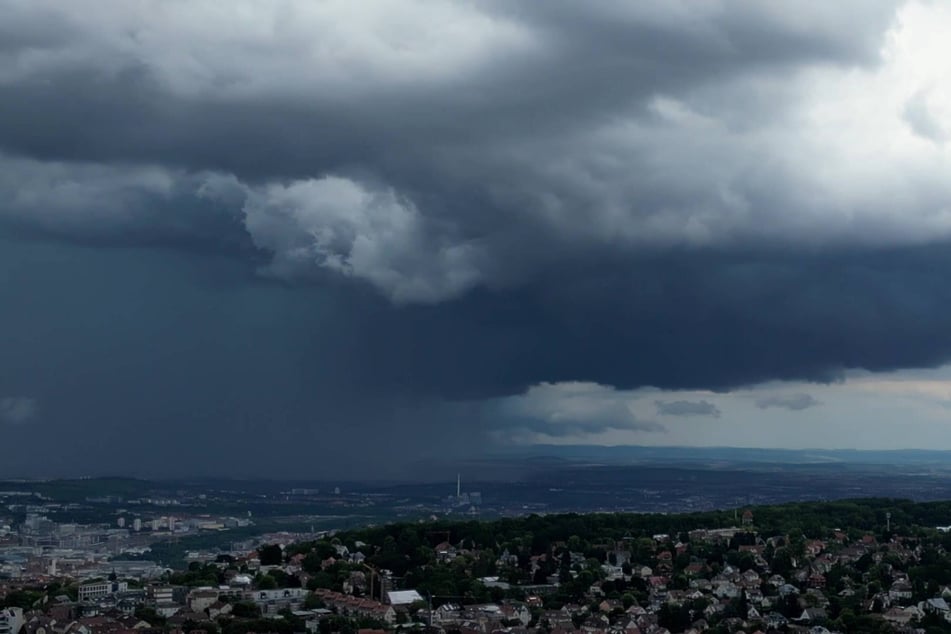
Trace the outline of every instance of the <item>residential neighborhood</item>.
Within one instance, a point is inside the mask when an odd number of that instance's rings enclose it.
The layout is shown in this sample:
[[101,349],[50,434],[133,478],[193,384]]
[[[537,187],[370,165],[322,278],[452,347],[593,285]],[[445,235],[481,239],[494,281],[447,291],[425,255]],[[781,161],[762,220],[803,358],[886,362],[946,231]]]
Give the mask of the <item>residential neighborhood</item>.
[[[327,533],[312,539],[293,540],[277,535],[242,553],[193,553],[183,569],[154,569],[115,560],[111,572],[94,578],[50,569],[0,581],[0,634],[73,634],[179,632],[238,634],[269,632],[326,634],[364,629],[419,629],[441,634],[568,632],[627,634],[823,632],[951,632],[951,533],[914,524],[892,525],[890,511],[885,526],[861,527],[840,522],[850,512],[877,519],[882,509],[855,503],[840,503],[831,507],[829,527],[813,522],[823,508],[801,505],[782,520],[781,506],[716,514],[674,515],[559,515],[452,524],[425,521]],[[774,530],[778,518],[796,528],[783,531]],[[803,509],[812,515],[799,524]],[[664,524],[680,530],[658,531]]]

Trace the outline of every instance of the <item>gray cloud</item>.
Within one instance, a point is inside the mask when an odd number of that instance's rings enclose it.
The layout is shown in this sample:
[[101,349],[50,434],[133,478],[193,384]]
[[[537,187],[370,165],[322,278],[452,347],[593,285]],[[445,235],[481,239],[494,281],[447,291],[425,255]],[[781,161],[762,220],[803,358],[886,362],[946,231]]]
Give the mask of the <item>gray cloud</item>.
[[[479,447],[481,429],[568,435],[616,428],[655,429],[609,392],[540,401],[532,385],[571,381],[605,386],[726,389],[772,379],[834,380],[845,368],[889,369],[940,364],[951,357],[945,317],[951,308],[947,162],[939,145],[917,141],[907,129],[942,105],[939,90],[919,103],[877,75],[901,56],[880,54],[895,35],[897,2],[802,2],[793,11],[752,1],[720,4],[521,2],[435,5],[411,0],[354,8],[350,2],[251,3],[245,20],[225,2],[176,3],[0,2],[0,291],[16,300],[0,311],[0,347],[18,364],[0,368],[0,384],[41,399],[44,422],[64,432],[63,446],[103,452],[69,431],[70,418],[122,442],[125,425],[179,424],[196,434],[196,460],[230,428],[233,447],[249,447],[266,430],[348,446],[380,437],[374,456],[419,451],[420,433],[448,452],[458,436]],[[874,113],[854,110],[877,95]],[[177,451],[152,438],[156,454]]]
[[[40,3],[11,7],[6,28],[11,35],[0,90],[0,148],[50,164],[37,183],[12,180],[7,187],[17,199],[44,205],[37,222],[83,238],[93,225],[121,244],[130,234],[168,231],[165,215],[142,214],[139,207],[183,207],[176,194],[201,191],[208,173],[232,182],[230,214],[242,216],[253,243],[273,258],[267,273],[298,280],[328,270],[370,283],[395,301],[435,302],[457,297],[477,286],[495,289],[529,283],[566,249],[577,252],[720,244],[743,240],[812,241],[856,236],[850,219],[814,210],[833,221],[805,226],[776,203],[796,208],[812,177],[799,166],[780,164],[770,150],[786,141],[763,144],[727,123],[755,86],[759,109],[773,118],[744,113],[744,121],[758,121],[758,136],[784,136],[786,110],[798,100],[784,85],[764,84],[759,79],[800,67],[872,65],[895,3],[805,3],[792,16],[751,3],[674,9],[659,4],[633,8],[617,2],[584,9],[561,3],[435,7],[413,2],[352,12],[334,4],[290,3],[287,16],[259,4],[260,21],[273,24],[277,34],[262,50],[259,33],[220,5],[206,1],[156,14],[131,6],[102,15],[97,5]],[[909,239],[933,233],[928,225],[897,231],[886,195],[861,226],[863,240]],[[194,212],[175,215],[174,230],[186,235],[189,223],[207,224],[200,199],[183,205]],[[828,192],[829,210],[842,205],[842,192]],[[945,194],[944,178],[927,184]],[[524,249],[527,240],[548,248]]]
[[36,399],[22,396],[12,397],[0,397],[0,422],[7,423],[13,425],[20,425],[28,423],[37,415],[38,405]]
[[820,405],[821,403],[811,395],[804,393],[797,393],[797,394],[773,396],[761,398],[756,401],[757,407],[762,409],[775,408],[781,408],[795,411],[799,411]]
[[665,416],[681,416],[685,417],[696,416],[707,416],[717,418],[721,417],[721,411],[713,404],[705,400],[697,401],[680,400],[667,402],[657,400],[655,404],[657,408],[658,414]]
[[666,429],[657,422],[639,418],[633,413],[628,396],[620,393],[609,387],[585,383],[566,383],[562,384],[543,384],[532,386],[522,395],[489,402],[484,413],[489,424],[507,434],[513,431],[531,433],[549,437],[582,436],[612,430],[621,430],[651,432],[662,432]]
[[914,132],[923,138],[938,143],[944,142],[947,138],[947,132],[939,119],[932,112],[929,107],[927,91],[920,91],[907,101],[903,114],[905,120]]

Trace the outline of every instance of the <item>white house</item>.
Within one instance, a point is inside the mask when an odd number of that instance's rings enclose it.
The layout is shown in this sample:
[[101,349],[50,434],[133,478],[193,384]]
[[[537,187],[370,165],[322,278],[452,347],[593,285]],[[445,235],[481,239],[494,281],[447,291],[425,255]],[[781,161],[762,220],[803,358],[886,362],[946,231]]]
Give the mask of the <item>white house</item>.
[[16,607],[0,608],[0,634],[18,634],[24,623],[22,608]]

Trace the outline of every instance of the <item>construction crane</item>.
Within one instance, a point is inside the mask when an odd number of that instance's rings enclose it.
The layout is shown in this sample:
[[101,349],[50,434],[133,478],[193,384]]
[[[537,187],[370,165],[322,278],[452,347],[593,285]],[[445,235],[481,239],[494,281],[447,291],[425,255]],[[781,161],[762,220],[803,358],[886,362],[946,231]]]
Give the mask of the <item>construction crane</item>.
[[368,563],[362,562],[363,567],[370,571],[369,591],[371,601],[374,597],[374,579],[378,579],[380,583],[380,595],[379,599],[380,603],[383,603],[383,587],[382,576],[379,570],[374,566]]

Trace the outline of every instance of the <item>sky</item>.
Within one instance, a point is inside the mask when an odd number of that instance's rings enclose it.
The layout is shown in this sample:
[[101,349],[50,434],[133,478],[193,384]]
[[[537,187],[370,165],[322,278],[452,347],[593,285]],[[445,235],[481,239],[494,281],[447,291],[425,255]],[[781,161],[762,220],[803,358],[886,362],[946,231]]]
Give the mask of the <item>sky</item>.
[[0,0],[0,402],[1,476],[126,474],[303,477],[405,476],[421,460],[479,456],[499,447],[557,443],[716,446],[951,449],[951,50],[951,6],[941,2],[873,0],[646,2],[350,0],[140,0]]

